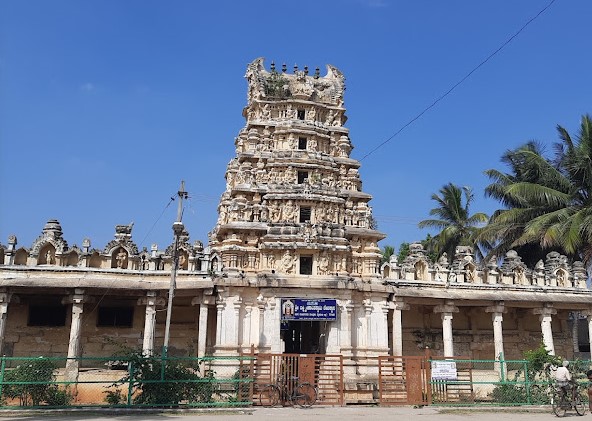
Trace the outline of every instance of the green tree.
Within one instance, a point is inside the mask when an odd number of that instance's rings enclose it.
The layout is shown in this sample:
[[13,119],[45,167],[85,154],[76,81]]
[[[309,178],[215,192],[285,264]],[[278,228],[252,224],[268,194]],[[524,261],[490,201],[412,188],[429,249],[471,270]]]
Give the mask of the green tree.
[[554,249],[574,259],[581,259],[589,266],[592,262],[592,120],[588,114],[582,117],[578,136],[574,140],[565,128],[557,126],[560,141],[554,144],[554,157],[545,157],[543,148],[533,140],[514,150],[506,151],[501,160],[510,167],[510,172],[506,173],[493,169],[484,172],[493,182],[486,189],[486,195],[499,200],[506,208],[495,211],[489,223],[480,233],[478,239],[494,244],[489,250],[489,255],[500,255],[513,248],[519,252],[527,264],[532,265]]
[[479,225],[486,223],[489,217],[483,213],[470,214],[470,206],[474,199],[471,187],[462,187],[449,183],[441,188],[438,194],[432,194],[431,199],[435,201],[438,206],[430,210],[430,215],[437,218],[422,221],[417,225],[421,228],[434,228],[439,230],[430,243],[432,249],[438,256],[445,252],[450,256],[454,256],[455,250],[457,246],[461,245],[476,246],[475,240]]
[[391,256],[394,254],[395,250],[393,246],[389,245],[385,245],[383,249],[381,251],[382,255],[380,265],[385,264],[383,263],[389,262]]
[[410,249],[410,244],[406,242],[402,242],[399,248],[399,252],[397,255],[397,260],[399,264],[403,262],[405,258],[409,255]]

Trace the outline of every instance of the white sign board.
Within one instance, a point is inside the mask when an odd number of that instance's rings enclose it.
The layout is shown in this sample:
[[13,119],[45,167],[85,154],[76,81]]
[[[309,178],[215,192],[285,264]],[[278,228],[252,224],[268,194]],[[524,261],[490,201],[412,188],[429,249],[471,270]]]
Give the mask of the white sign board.
[[457,373],[456,362],[452,361],[431,361],[431,376],[432,380],[457,380]]

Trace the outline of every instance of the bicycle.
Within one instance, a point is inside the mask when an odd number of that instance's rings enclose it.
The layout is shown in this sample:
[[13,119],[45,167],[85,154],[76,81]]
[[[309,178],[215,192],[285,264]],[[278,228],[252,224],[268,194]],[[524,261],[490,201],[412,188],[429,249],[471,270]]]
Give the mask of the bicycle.
[[[581,386],[576,383],[572,383],[572,389],[568,391],[564,391],[561,387],[556,387],[551,398],[552,407],[554,414],[558,417],[564,417],[568,410],[574,409],[579,416],[585,415],[586,411],[586,407],[584,401],[582,400],[580,390]],[[568,395],[571,394],[571,400]]]
[[303,408],[309,408],[317,401],[317,390],[313,385],[307,382],[300,383],[297,377],[293,377],[290,381],[286,381],[280,376],[275,384],[265,384],[261,390],[259,397],[259,401],[262,406],[276,406],[281,402],[288,402],[293,405],[297,405]]

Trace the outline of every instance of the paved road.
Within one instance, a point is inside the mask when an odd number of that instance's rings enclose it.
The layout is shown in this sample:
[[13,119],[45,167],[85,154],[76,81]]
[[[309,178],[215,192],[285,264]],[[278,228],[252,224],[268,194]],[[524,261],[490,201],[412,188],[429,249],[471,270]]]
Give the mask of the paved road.
[[[99,412],[75,411],[59,414],[49,411],[41,413],[12,413],[8,414],[0,412],[0,420],[11,421],[26,421],[33,420],[56,421],[60,420],[69,421],[85,420],[96,421],[228,421],[314,421],[387,420],[408,421],[412,417],[420,421],[474,421],[531,421],[558,420],[548,409],[516,409],[506,408],[500,409],[488,408],[446,409],[430,407],[419,408],[405,407],[383,407],[349,406],[347,407],[314,407],[310,409],[284,408],[258,408],[230,411],[212,410],[178,413],[163,412],[159,413],[140,412],[136,413],[123,412],[117,413],[111,412],[103,414]],[[591,420],[592,416],[588,412],[582,419],[574,413],[568,413],[569,418],[585,421]]]

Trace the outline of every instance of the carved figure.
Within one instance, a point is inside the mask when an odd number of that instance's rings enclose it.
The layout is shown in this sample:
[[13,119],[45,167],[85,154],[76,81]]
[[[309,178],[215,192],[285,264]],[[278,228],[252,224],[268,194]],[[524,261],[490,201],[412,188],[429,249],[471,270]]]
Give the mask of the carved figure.
[[526,284],[525,283],[526,279],[525,275],[524,270],[521,266],[517,266],[514,271],[514,283],[520,285]]
[[116,256],[117,266],[117,268],[126,268],[127,264],[127,253],[123,250],[125,249],[120,249],[120,250]]
[[271,117],[271,113],[269,104],[265,104],[263,107],[261,114],[263,119],[268,119]]
[[297,174],[295,169],[291,166],[289,166],[285,173],[284,181],[287,183],[293,183],[296,178]]
[[557,274],[557,285],[560,286],[566,286],[566,279],[564,271],[560,270],[558,270],[556,276]]
[[295,264],[294,259],[291,255],[289,250],[286,250],[283,255],[280,264],[281,262],[281,268],[284,273],[292,273]]
[[469,265],[468,264],[465,268],[465,280],[468,281],[473,281],[475,280],[475,276],[474,269]]
[[292,222],[295,216],[296,208],[293,204],[291,200],[290,199],[284,207],[283,214],[284,219],[288,222]]
[[341,126],[341,117],[339,115],[335,115],[332,125],[333,126]]
[[269,254],[267,257],[267,267],[274,270],[276,261],[275,256],[274,254]]
[[220,205],[219,215],[219,219],[221,224],[223,224],[227,223],[227,207],[226,205],[222,205],[221,207]]
[[271,222],[279,222],[280,217],[281,215],[281,211],[279,207],[278,207],[276,203],[273,203],[269,208],[269,215]]
[[54,258],[52,253],[51,250],[47,250],[46,255],[46,264],[50,265],[54,263]]
[[320,275],[326,275],[328,271],[329,267],[329,258],[326,251],[324,251],[321,255],[319,259],[318,271]]
[[296,110],[292,108],[291,104],[288,104],[288,106],[286,112],[286,117],[289,119],[295,119],[296,115]]
[[333,110],[329,110],[329,111],[326,117],[325,122],[326,125],[330,125],[332,124],[335,117]]

